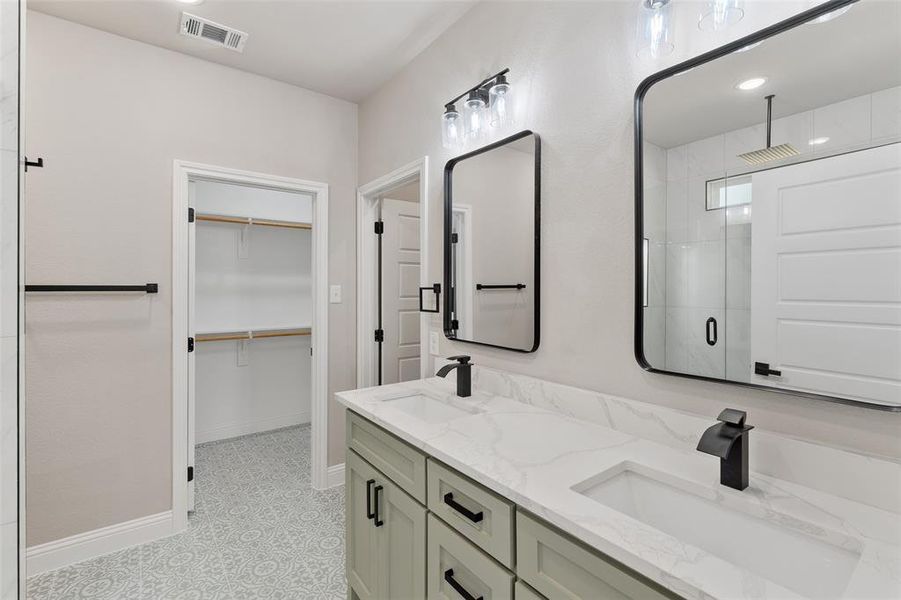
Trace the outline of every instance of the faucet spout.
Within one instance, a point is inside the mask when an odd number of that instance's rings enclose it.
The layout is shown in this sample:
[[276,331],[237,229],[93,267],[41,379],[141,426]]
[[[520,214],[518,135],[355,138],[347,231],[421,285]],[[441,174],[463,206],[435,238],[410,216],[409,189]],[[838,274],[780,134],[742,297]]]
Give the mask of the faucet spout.
[[470,357],[465,355],[448,357],[448,360],[454,360],[458,362],[446,365],[437,371],[436,375],[440,377],[446,377],[452,370],[457,369],[456,386],[456,392],[458,397],[467,397],[471,396],[471,370]]
[[720,458],[720,484],[739,490],[744,490],[749,485],[748,452],[748,433],[754,427],[745,424],[746,412],[726,408],[718,417],[718,423],[708,428],[701,437],[697,446],[697,450]]

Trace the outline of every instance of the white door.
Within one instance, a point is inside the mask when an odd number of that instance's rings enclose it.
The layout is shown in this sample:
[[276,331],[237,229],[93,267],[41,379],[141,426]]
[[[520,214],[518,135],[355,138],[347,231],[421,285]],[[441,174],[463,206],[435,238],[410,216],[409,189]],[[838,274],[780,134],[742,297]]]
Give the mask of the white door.
[[382,344],[382,384],[420,379],[420,317],[418,299],[420,276],[420,206],[418,202],[382,199],[381,218],[384,223],[382,265],[382,301],[384,340]]
[[753,174],[751,361],[768,363],[780,376],[754,375],[750,364],[752,382],[875,402],[894,403],[901,401],[901,146],[895,144]]
[[[189,471],[193,474],[195,467],[195,389],[196,385],[195,370],[195,352],[188,352],[188,389],[187,398],[188,402],[187,419],[187,463]],[[189,337],[194,338],[196,334],[195,313],[195,296],[196,222],[189,222],[188,233],[188,333]],[[195,489],[194,478],[190,477],[187,487],[187,508],[189,512],[194,511],[195,507]],[[192,211],[195,204],[195,182],[189,182],[189,205]]]

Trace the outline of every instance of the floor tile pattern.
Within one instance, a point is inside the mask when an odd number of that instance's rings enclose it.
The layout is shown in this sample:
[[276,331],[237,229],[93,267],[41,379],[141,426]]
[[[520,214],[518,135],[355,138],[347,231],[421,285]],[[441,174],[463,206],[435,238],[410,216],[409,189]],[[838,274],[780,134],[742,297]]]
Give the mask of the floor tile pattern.
[[310,427],[302,426],[201,445],[196,452],[196,508],[186,532],[28,579],[28,600],[306,600],[347,598],[344,570],[344,487],[320,492],[312,488],[310,478]]

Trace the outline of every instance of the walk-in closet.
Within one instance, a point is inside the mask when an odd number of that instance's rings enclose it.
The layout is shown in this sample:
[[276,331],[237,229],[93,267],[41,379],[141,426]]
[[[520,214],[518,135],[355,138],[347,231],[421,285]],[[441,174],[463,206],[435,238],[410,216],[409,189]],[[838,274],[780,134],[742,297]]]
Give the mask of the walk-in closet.
[[189,467],[193,467],[194,445],[309,423],[311,411],[312,251],[312,195],[210,181],[192,181],[190,185],[189,302],[189,325],[194,342],[189,369]]

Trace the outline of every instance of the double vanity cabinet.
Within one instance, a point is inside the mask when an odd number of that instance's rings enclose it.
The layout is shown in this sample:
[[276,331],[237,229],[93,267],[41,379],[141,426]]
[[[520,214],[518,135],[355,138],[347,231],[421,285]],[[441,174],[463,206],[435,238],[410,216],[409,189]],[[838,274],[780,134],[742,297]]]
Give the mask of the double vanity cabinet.
[[347,417],[346,496],[347,574],[350,600],[398,600],[441,599],[454,600],[625,599],[660,600],[678,597],[546,524],[508,500],[451,469],[350,410]]

